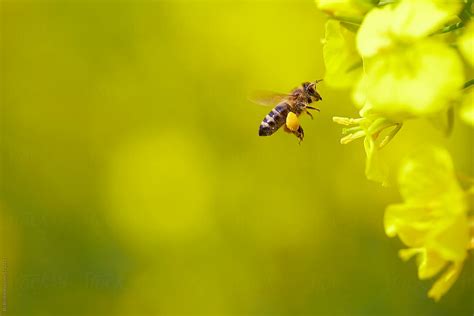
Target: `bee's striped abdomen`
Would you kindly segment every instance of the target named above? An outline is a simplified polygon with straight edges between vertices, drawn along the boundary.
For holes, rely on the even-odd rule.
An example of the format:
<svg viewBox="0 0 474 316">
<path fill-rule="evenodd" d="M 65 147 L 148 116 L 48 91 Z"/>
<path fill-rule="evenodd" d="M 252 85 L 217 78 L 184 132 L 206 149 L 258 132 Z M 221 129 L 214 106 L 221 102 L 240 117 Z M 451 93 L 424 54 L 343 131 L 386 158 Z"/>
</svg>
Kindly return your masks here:
<svg viewBox="0 0 474 316">
<path fill-rule="evenodd" d="M 259 129 L 259 136 L 267 136 L 271 135 L 276 131 L 284 124 L 289 111 L 289 107 L 287 103 L 283 102 L 278 105 L 268 114 L 266 116 L 261 123 Z"/>
</svg>

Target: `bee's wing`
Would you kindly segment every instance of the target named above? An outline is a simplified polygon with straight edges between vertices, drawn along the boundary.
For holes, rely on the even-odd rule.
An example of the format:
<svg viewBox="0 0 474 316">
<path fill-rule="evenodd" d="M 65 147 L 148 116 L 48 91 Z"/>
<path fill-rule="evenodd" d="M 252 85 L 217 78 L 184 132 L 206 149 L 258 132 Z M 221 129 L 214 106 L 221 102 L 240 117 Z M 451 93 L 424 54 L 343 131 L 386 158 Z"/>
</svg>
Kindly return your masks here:
<svg viewBox="0 0 474 316">
<path fill-rule="evenodd" d="M 291 95 L 287 94 L 279 93 L 268 91 L 256 91 L 252 93 L 251 94 L 248 98 L 250 101 L 260 105 L 269 106 L 274 106 L 284 100 L 291 96 Z"/>
</svg>

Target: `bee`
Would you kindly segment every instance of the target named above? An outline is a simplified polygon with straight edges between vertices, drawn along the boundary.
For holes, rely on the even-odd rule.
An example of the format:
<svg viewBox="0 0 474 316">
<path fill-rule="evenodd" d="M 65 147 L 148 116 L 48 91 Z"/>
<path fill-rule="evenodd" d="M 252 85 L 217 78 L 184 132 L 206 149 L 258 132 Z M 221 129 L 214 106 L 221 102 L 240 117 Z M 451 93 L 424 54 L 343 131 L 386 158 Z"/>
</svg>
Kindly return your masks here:
<svg viewBox="0 0 474 316">
<path fill-rule="evenodd" d="M 252 98 L 252 101 L 264 105 L 276 105 L 266 116 L 261 123 L 259 129 L 259 136 L 270 136 L 283 126 L 285 132 L 294 134 L 301 142 L 304 137 L 304 132 L 299 123 L 298 117 L 304 113 L 308 115 L 313 119 L 313 117 L 309 110 L 315 110 L 319 112 L 319 109 L 309 105 L 314 102 L 322 100 L 322 98 L 316 90 L 316 84 L 323 80 L 317 80 L 314 82 L 305 82 L 300 86 L 294 89 L 290 94 L 268 93 L 269 92 L 260 93 Z"/>
</svg>

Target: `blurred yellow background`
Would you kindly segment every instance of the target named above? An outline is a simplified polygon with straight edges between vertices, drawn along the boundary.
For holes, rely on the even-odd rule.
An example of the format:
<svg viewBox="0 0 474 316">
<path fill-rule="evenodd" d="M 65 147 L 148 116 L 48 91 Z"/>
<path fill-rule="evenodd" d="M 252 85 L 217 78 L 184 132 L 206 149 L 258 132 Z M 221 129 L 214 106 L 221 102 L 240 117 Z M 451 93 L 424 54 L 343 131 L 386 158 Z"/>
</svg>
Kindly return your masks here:
<svg viewBox="0 0 474 316">
<path fill-rule="evenodd" d="M 318 87 L 323 98 L 314 121 L 302 117 L 306 138 L 300 146 L 294 136 L 279 132 L 271 137 L 258 137 L 258 125 L 270 109 L 254 105 L 246 99 L 252 90 L 264 89 L 287 92 L 301 83 L 325 77 L 320 39 L 324 37 L 325 16 L 316 10 L 313 0 L 261 1 L 131 1 L 42 1 L 4 0 L 0 2 L 1 193 L 0 200 L 1 254 L 8 264 L 7 315 L 429 315 L 470 315 L 473 311 L 473 261 L 470 257 L 460 278 L 451 291 L 437 305 L 425 296 L 431 283 L 417 280 L 415 262 L 403 263 L 396 254 L 403 244 L 384 235 L 382 220 L 385 206 L 400 201 L 396 187 L 385 188 L 364 179 L 365 156 L 361 142 L 340 146 L 340 127 L 332 122 L 332 116 L 357 116 L 348 92 L 329 90 L 323 83 Z M 388 161 L 395 161 L 414 146 L 428 141 L 446 143 L 460 172 L 472 175 L 472 130 L 457 121 L 451 139 L 446 139 L 426 122 L 409 122 L 384 152 Z"/>
</svg>

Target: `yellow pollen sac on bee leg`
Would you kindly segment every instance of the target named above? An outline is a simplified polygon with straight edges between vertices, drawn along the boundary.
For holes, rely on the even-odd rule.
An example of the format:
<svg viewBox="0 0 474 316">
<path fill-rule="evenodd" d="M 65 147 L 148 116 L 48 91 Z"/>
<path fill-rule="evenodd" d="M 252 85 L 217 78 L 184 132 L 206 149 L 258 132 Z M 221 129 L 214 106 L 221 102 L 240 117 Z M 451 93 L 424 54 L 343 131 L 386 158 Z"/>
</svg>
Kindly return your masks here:
<svg viewBox="0 0 474 316">
<path fill-rule="evenodd" d="M 298 118 L 296 114 L 292 112 L 291 112 L 287 115 L 286 122 L 286 126 L 289 130 L 293 131 L 297 131 L 299 127 L 299 122 Z"/>
</svg>

